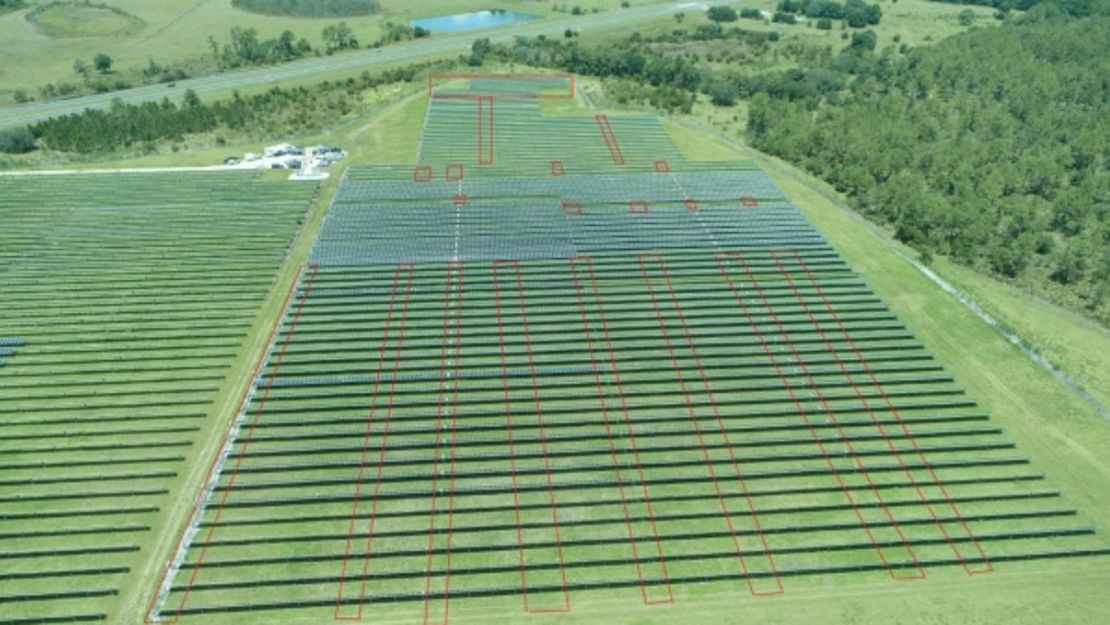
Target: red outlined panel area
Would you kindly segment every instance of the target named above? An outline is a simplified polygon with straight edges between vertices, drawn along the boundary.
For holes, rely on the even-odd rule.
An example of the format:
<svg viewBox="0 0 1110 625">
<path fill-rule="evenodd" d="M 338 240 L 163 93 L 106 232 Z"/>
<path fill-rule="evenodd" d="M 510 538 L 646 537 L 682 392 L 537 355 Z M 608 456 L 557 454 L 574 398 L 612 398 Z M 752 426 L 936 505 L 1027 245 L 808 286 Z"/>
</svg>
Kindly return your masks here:
<svg viewBox="0 0 1110 625">
<path fill-rule="evenodd" d="M 512 485 L 512 500 L 515 511 L 516 531 L 524 611 L 530 613 L 569 612 L 571 607 L 555 490 L 545 426 L 523 278 L 520 263 L 515 260 L 500 260 L 493 263 L 492 281 L 502 378 L 508 459 Z M 512 370 L 526 370 L 526 376 L 511 375 Z M 536 592 L 535 588 L 560 589 L 554 592 Z"/>
<path fill-rule="evenodd" d="M 801 255 L 795 250 L 771 250 L 771 256 L 782 280 L 787 285 L 835 361 L 845 380 L 852 388 L 859 402 L 864 408 L 929 515 L 968 575 L 976 575 L 991 572 L 993 568 L 985 551 L 972 531 L 914 437 L 848 330 L 820 284 Z M 903 437 L 910 442 L 913 451 L 930 478 L 924 485 L 917 480 L 878 417 L 876 412 L 889 412 L 898 425 Z M 969 559 L 945 526 L 924 490 L 930 480 L 957 521 L 954 527 L 956 533 L 965 535 L 961 542 L 970 543 L 972 554 Z M 826 333 L 801 290 L 811 288 L 818 296 L 837 329 L 830 338 Z M 832 346 L 832 341 L 841 339 L 847 343 L 854 358 L 864 371 L 866 376 L 854 376 Z M 881 397 L 883 403 L 869 401 L 860 389 L 869 387 Z M 793 274 L 800 270 L 808 283 L 799 287 Z"/>
<path fill-rule="evenodd" d="M 650 298 L 651 307 L 658 322 L 659 334 L 667 352 L 703 459 L 708 478 L 711 482 L 743 576 L 752 595 L 783 594 L 784 588 L 746 480 L 741 460 L 735 449 L 716 399 L 711 381 L 705 370 L 695 338 L 663 257 L 657 254 L 639 254 L 637 258 L 645 289 Z"/>
<path fill-rule="evenodd" d="M 716 254 L 719 269 L 740 310 L 747 321 L 784 389 L 789 396 L 842 492 L 883 566 L 892 578 L 900 580 L 925 578 L 925 572 L 898 522 L 857 451 L 824 393 L 799 352 L 792 334 L 781 320 L 775 307 L 764 291 L 760 280 L 741 252 Z M 863 513 L 864 506 L 853 493 L 835 459 L 849 455 L 886 520 L 876 524 Z M 838 439 L 826 440 L 820 436 L 803 399 L 811 393 L 816 396 L 827 419 L 835 428 Z M 753 289 L 761 304 L 762 310 L 753 311 L 749 305 L 751 298 L 743 297 L 738 281 L 747 282 L 743 286 Z M 891 562 L 888 551 L 894 551 L 896 561 L 907 557 L 916 572 L 907 574 Z M 806 381 L 804 386 L 792 381 L 785 371 L 796 361 Z M 771 333 L 764 331 L 757 318 L 757 314 L 770 316 L 778 332 Z M 769 343 L 786 344 L 793 361 L 777 353 Z M 880 535 L 882 528 L 889 528 L 889 535 Z"/>
<path fill-rule="evenodd" d="M 646 214 L 650 211 L 646 200 L 634 200 L 629 201 L 628 209 L 630 214 Z"/>
<path fill-rule="evenodd" d="M 413 171 L 412 179 L 414 183 L 424 183 L 432 181 L 434 175 L 432 166 L 423 165 L 425 166 L 416 166 Z"/>
<path fill-rule="evenodd" d="M 573 99 L 576 94 L 576 75 L 554 73 L 550 74 L 534 73 L 511 74 L 501 73 L 435 73 L 428 76 L 428 96 L 434 99 L 476 99 L 480 97 L 491 97 L 504 100 L 509 99 L 526 100 L 535 99 L 566 100 Z M 520 85 L 521 91 L 500 90 L 485 92 L 478 90 L 472 90 L 465 93 L 451 93 L 449 89 L 459 87 L 461 81 L 492 80 L 505 81 L 506 84 Z M 564 80 L 567 88 L 554 90 L 550 89 L 550 82 L 556 79 Z"/>
<path fill-rule="evenodd" d="M 596 114 L 595 118 L 599 131 L 606 146 L 615 165 L 622 166 L 625 164 L 625 158 L 615 132 L 607 115 L 601 114 Z"/>
<path fill-rule="evenodd" d="M 492 165 L 494 161 L 494 136 L 495 132 L 494 119 L 494 96 L 479 96 L 477 103 L 477 124 L 476 128 L 477 160 L 480 165 Z"/>
<path fill-rule="evenodd" d="M 424 625 L 448 625 L 449 611 L 452 537 L 454 526 L 454 516 L 459 407 L 461 363 L 462 321 L 464 298 L 464 264 L 459 261 L 450 261 L 447 266 L 440 355 L 439 380 L 436 407 L 433 476 L 429 517 L 424 596 Z"/>
<path fill-rule="evenodd" d="M 582 207 L 580 201 L 573 199 L 564 199 L 562 203 L 563 209 L 563 213 L 566 215 L 582 215 Z"/>
<path fill-rule="evenodd" d="M 400 372 L 414 273 L 414 264 L 398 264 L 394 270 L 390 296 L 377 363 L 371 402 L 368 411 L 344 554 L 340 569 L 334 616 L 336 620 L 362 620 L 368 580 L 372 562 L 379 495 L 387 456 L 389 434 L 394 407 L 394 397 Z M 368 517 L 368 522 L 361 521 Z"/>
<path fill-rule="evenodd" d="M 618 492 L 643 603 L 647 605 L 675 603 L 649 487 L 637 445 L 635 428 L 626 397 L 616 354 L 610 334 L 608 321 L 592 259 L 588 257 L 570 258 L 570 267 L 597 392 L 599 405 L 603 419 Z M 616 402 L 607 389 L 606 379 L 611 380 L 616 392 Z M 613 430 L 624 437 L 624 444 L 617 446 Z M 624 428 L 617 420 L 618 413 L 622 418 Z"/>
<path fill-rule="evenodd" d="M 551 175 L 554 177 L 560 177 L 565 175 L 565 169 L 563 161 L 559 160 L 554 160 L 550 162 L 551 170 Z"/>
<path fill-rule="evenodd" d="M 464 180 L 465 176 L 465 168 L 463 164 L 448 164 L 445 170 L 445 179 L 449 182 L 459 182 Z"/>
</svg>

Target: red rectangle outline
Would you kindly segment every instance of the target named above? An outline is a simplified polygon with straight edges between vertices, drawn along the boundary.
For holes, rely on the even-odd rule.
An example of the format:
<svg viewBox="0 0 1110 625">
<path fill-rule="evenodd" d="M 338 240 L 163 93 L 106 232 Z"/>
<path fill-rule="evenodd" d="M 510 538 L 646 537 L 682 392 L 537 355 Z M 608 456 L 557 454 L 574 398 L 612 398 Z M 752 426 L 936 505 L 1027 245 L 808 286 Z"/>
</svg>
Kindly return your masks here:
<svg viewBox="0 0 1110 625">
<path fill-rule="evenodd" d="M 663 159 L 654 161 L 654 169 L 655 173 L 662 174 L 667 173 L 671 173 L 671 169 L 667 160 Z"/>
<path fill-rule="evenodd" d="M 857 397 L 866 410 L 906 475 L 917 494 L 968 575 L 984 574 L 992 571 L 993 567 L 981 545 L 974 535 L 941 481 L 908 429 L 900 414 L 891 401 L 829 300 L 824 291 L 797 250 L 780 250 L 772 249 L 770 253 L 780 273 L 785 279 L 813 325 L 826 344 L 843 374 L 855 390 Z M 874 411 L 860 392 L 852 377 L 834 350 L 801 294 L 779 258 L 780 254 L 793 255 L 812 286 L 822 299 L 825 308 L 835 322 L 841 334 L 866 372 L 874 389 L 878 392 L 908 441 L 947 503 L 986 566 L 980 570 L 972 569 L 938 517 L 933 507 L 896 449 Z"/>
<path fill-rule="evenodd" d="M 761 345 L 764 352 L 807 427 L 811 436 L 825 460 L 878 556 L 882 564 L 892 578 L 898 580 L 924 579 L 926 574 L 901 529 L 835 414 L 798 351 L 792 337 L 777 314 L 741 252 L 723 252 L 714 255 L 720 272 Z M 821 404 L 826 415 L 835 428 L 853 460 L 897 535 L 920 574 L 913 576 L 903 576 L 896 574 L 861 510 L 810 419 L 809 415 L 788 380 L 774 352 L 767 343 L 762 331 L 735 284 L 724 262 L 725 257 L 735 259 L 743 268 L 765 309 L 774 321 L 780 334 L 807 380 L 808 385 Z"/>
<path fill-rule="evenodd" d="M 570 612 L 571 604 L 557 514 L 557 508 L 544 428 L 532 347 L 519 260 L 495 260 L 492 265 L 492 280 L 499 337 L 510 466 L 512 476 L 514 503 L 516 510 L 517 535 L 523 599 L 525 612 L 532 614 Z M 556 549 L 558 555 L 564 601 L 563 608 L 531 609 L 529 602 L 522 519 L 520 512 L 520 493 L 516 467 L 515 447 L 512 430 L 512 414 L 504 320 L 500 282 L 497 269 L 501 265 L 511 265 L 515 271 L 517 294 L 520 306 L 524 347 L 528 357 L 532 395 L 538 427 L 538 435 L 544 459 L 544 469 Z"/>
<path fill-rule="evenodd" d="M 439 493 L 439 481 L 444 411 L 450 410 L 450 445 L 449 478 L 446 511 L 446 560 L 443 575 L 443 620 L 434 625 L 448 625 L 449 619 L 451 555 L 457 449 L 457 421 L 459 408 L 461 361 L 461 344 L 464 266 L 462 261 L 448 261 L 444 302 L 444 318 L 441 348 L 440 376 L 436 414 L 432 492 L 429 516 L 428 554 L 425 569 L 424 611 L 424 625 L 433 625 L 431 620 L 432 584 L 437 520 Z M 448 392 L 448 355 L 452 350 L 452 338 L 454 367 L 450 380 L 453 390 Z"/>
<path fill-rule="evenodd" d="M 413 173 L 413 183 L 424 183 L 429 182 L 434 178 L 433 168 L 430 166 L 425 165 L 421 166 L 415 166 Z"/>
<path fill-rule="evenodd" d="M 554 160 L 550 162 L 551 166 L 551 175 L 554 177 L 561 177 L 565 175 L 565 170 L 563 162 L 560 160 Z"/>
<path fill-rule="evenodd" d="M 576 75 L 567 73 L 552 73 L 548 74 L 538 73 L 503 74 L 493 73 L 433 73 L 428 76 L 428 97 L 432 99 L 474 99 L 480 96 L 490 96 L 504 100 L 531 100 L 535 99 L 564 100 L 574 99 L 576 95 Z M 538 94 L 534 96 L 509 96 L 501 93 L 487 94 L 471 94 L 439 95 L 435 94 L 434 82 L 438 80 L 477 79 L 548 79 L 551 78 L 562 78 L 567 80 L 569 88 L 567 94 Z"/>
<path fill-rule="evenodd" d="M 637 259 L 654 311 L 695 431 L 702 450 L 706 466 L 712 480 L 722 512 L 732 538 L 745 580 L 752 595 L 758 596 L 783 594 L 784 588 L 743 475 L 707 377 L 666 267 L 664 258 L 658 254 L 638 254 Z M 687 387 L 671 337 L 644 260 L 652 259 L 656 262 L 667 286 L 675 312 L 683 327 L 688 348 L 699 371 L 705 393 L 716 419 L 721 436 L 728 450 L 737 480 L 763 547 L 762 551 L 768 560 L 777 589 L 773 591 L 757 591 L 749 571 L 723 490 L 714 468 L 714 463 L 709 453 L 690 392 Z"/>
<path fill-rule="evenodd" d="M 334 620 L 362 620 L 376 521 L 376 513 L 387 449 L 390 425 L 405 333 L 414 273 L 414 265 L 410 263 L 396 265 L 380 351 L 377 371 L 367 419 L 346 544 L 339 577 Z M 370 453 L 370 445 L 377 408 L 381 380 L 387 351 L 389 347 L 398 288 L 403 270 L 407 270 L 407 277 L 391 378 L 390 389 L 388 393 L 386 414 L 382 423 L 372 498 L 368 532 L 363 560 L 362 581 L 359 588 L 357 615 L 353 616 L 342 614 L 342 608 L 346 603 L 343 597 L 358 511 L 361 500 L 366 466 Z"/>
<path fill-rule="evenodd" d="M 598 399 L 604 421 L 620 499 L 643 601 L 645 605 L 674 603 L 674 597 L 647 483 L 636 442 L 634 429 L 608 328 L 604 307 L 597 284 L 592 258 L 588 256 L 575 256 L 569 260 L 576 296 L 594 376 Z M 578 273 L 578 263 L 583 265 L 588 276 L 609 362 L 609 371 L 613 379 L 626 427 L 627 438 L 636 467 L 639 485 L 654 539 L 656 554 L 667 596 L 666 599 L 649 599 L 648 592 L 628 504 L 619 458 L 613 434 L 609 410 L 605 397 L 604 383 L 596 354 L 582 286 Z"/>
<path fill-rule="evenodd" d="M 465 176 L 465 165 L 458 163 L 453 163 L 446 166 L 444 176 L 446 181 L 451 182 L 460 182 L 464 180 Z"/>
<path fill-rule="evenodd" d="M 622 166 L 625 164 L 625 159 L 618 140 L 607 115 L 603 114 L 595 114 L 595 120 L 612 160 L 615 165 Z"/>
<path fill-rule="evenodd" d="M 683 199 L 683 203 L 686 209 L 692 211 L 697 211 L 699 207 L 697 200 L 695 198 L 687 197 Z"/>
<path fill-rule="evenodd" d="M 564 215 L 582 215 L 582 208 L 581 204 L 577 199 L 563 199 L 562 204 Z"/>
<path fill-rule="evenodd" d="M 629 214 L 647 214 L 649 211 L 647 200 L 629 200 Z"/>
<path fill-rule="evenodd" d="M 494 98 L 490 96 L 477 96 L 477 131 L 476 136 L 478 161 L 479 165 L 494 165 Z M 488 114 L 484 114 L 484 110 L 488 108 Z M 488 133 L 488 143 L 484 137 Z"/>
</svg>

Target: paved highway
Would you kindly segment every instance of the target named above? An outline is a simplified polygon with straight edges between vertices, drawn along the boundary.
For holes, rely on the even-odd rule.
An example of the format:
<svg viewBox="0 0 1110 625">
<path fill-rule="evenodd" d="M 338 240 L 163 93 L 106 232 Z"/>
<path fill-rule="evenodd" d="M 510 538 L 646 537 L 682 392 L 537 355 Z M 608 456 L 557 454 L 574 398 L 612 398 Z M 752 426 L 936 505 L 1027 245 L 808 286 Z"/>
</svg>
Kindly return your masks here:
<svg viewBox="0 0 1110 625">
<path fill-rule="evenodd" d="M 343 70 L 359 71 L 376 66 L 425 58 L 466 53 L 476 38 L 488 37 L 495 42 L 509 41 L 518 36 L 561 35 L 567 28 L 582 31 L 621 27 L 633 22 L 669 14 L 681 9 L 704 8 L 702 4 L 688 1 L 664 3 L 611 11 L 604 13 L 536 21 L 456 35 L 445 35 L 373 49 L 368 49 L 328 56 L 308 58 L 284 64 L 247 69 L 178 81 L 172 86 L 154 85 L 69 99 L 0 108 L 0 128 L 30 124 L 43 119 L 93 109 L 107 109 L 116 97 L 128 103 L 138 103 L 163 99 L 180 100 L 186 90 L 192 89 L 200 95 L 243 89 Z"/>
</svg>

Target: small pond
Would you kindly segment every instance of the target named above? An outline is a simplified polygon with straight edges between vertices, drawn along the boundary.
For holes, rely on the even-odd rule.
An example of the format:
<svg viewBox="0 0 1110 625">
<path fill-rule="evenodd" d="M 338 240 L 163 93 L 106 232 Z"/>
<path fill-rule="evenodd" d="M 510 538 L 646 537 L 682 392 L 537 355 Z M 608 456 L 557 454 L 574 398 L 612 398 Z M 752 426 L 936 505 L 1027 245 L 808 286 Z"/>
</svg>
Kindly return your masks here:
<svg viewBox="0 0 1110 625">
<path fill-rule="evenodd" d="M 419 26 L 434 33 L 455 33 L 506 25 L 514 23 L 539 19 L 539 16 L 509 11 L 494 11 L 487 10 L 474 12 L 442 16 L 414 20 L 410 23 L 414 28 Z"/>
</svg>

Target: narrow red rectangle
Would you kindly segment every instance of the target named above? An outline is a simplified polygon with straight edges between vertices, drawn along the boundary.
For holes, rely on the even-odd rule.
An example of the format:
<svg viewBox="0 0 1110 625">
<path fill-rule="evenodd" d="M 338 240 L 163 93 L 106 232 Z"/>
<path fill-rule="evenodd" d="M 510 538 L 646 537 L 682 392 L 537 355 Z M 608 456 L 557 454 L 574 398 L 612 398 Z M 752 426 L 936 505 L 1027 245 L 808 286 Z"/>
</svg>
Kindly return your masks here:
<svg viewBox="0 0 1110 625">
<path fill-rule="evenodd" d="M 655 173 L 661 174 L 670 173 L 671 169 L 668 160 L 655 160 L 654 163 L 654 169 Z"/>
<path fill-rule="evenodd" d="M 555 177 L 560 177 L 565 175 L 565 170 L 563 161 L 558 160 L 554 160 L 550 162 L 551 171 L 551 175 Z"/>
<path fill-rule="evenodd" d="M 922 503 L 968 575 L 973 575 L 991 572 L 993 568 L 984 550 L 959 511 L 940 478 L 930 464 L 896 408 L 829 300 L 823 288 L 813 275 L 802 256 L 795 250 L 772 250 L 771 254 L 781 275 L 789 286 L 811 323 L 823 340 L 845 378 L 855 391 L 856 396 L 890 449 Z M 922 465 L 926 467 L 933 483 L 941 494 L 983 563 L 982 568 L 973 569 L 940 520 L 929 500 L 894 445 L 870 404 L 862 394 L 852 375 L 834 349 L 782 261 L 783 256 L 792 256 L 804 272 L 811 287 L 820 297 L 826 311 L 834 321 L 841 335 L 850 348 L 869 379 L 872 387 L 880 395 L 888 410 L 898 424 L 904 437 L 914 449 Z"/>
<path fill-rule="evenodd" d="M 425 572 L 424 609 L 424 625 L 447 625 L 449 620 L 450 581 L 457 443 L 457 424 L 460 388 L 464 267 L 462 261 L 448 261 L 444 301 L 444 314 L 441 346 L 440 373 L 435 431 L 432 491 L 429 515 L 429 531 Z M 440 508 L 440 476 L 445 434 L 444 416 L 450 414 L 450 433 L 446 514 Z M 442 550 L 443 568 L 437 568 L 436 556 Z M 442 536 L 443 548 L 437 546 L 437 536 Z M 440 529 L 441 523 L 445 523 L 445 529 Z"/>
<path fill-rule="evenodd" d="M 423 183 L 430 182 L 434 177 L 432 166 L 418 166 L 414 168 L 413 175 L 413 183 Z"/>
<path fill-rule="evenodd" d="M 516 518 L 522 593 L 525 612 L 532 613 L 569 612 L 571 606 L 552 475 L 539 393 L 539 387 L 528 319 L 523 280 L 518 260 L 496 260 L 492 264 L 494 298 L 500 349 L 510 469 L 513 487 L 513 499 Z M 510 267 L 521 322 L 520 331 L 528 364 L 531 399 L 543 461 L 543 467 L 546 484 L 546 497 L 550 511 L 552 539 L 557 555 L 557 564 L 561 581 L 563 601 L 561 606 L 536 608 L 532 606 L 529 595 L 528 574 L 524 528 L 521 512 L 521 492 L 517 474 L 516 444 L 513 431 L 513 405 L 509 371 L 509 349 L 507 345 L 504 297 L 502 291 L 499 267 Z"/>
<path fill-rule="evenodd" d="M 652 305 L 668 353 L 705 461 L 706 468 L 710 476 L 744 576 L 750 591 L 754 595 L 771 595 L 784 593 L 784 588 L 742 471 L 723 419 L 671 279 L 667 271 L 664 258 L 657 254 L 639 254 L 637 259 Z M 663 279 L 672 310 L 682 326 L 686 345 L 701 381 L 702 386 L 717 425 L 718 434 L 726 447 L 739 490 L 749 513 L 761 546 L 759 550 L 766 560 L 775 587 L 767 590 L 757 590 L 728 505 L 724 487 L 718 478 L 713 459 L 709 452 L 697 410 L 683 372 L 683 364 L 678 355 L 650 274 L 647 267 L 648 262 L 656 264 L 658 272 Z"/>
<path fill-rule="evenodd" d="M 465 174 L 465 168 L 463 164 L 448 164 L 445 169 L 445 180 L 449 182 L 459 182 L 464 180 Z"/>
<path fill-rule="evenodd" d="M 648 486 L 637 447 L 635 433 L 610 335 L 606 316 L 591 257 L 575 257 L 570 259 L 570 266 L 595 381 L 599 404 L 603 417 L 618 490 L 644 605 L 674 603 L 674 598 Z M 620 410 L 623 414 L 627 439 L 636 468 L 636 478 L 641 501 L 650 525 L 653 542 L 648 549 L 655 552 L 642 559 L 630 508 L 630 498 L 626 493 L 625 478 L 620 467 L 622 463 L 614 439 L 609 406 L 606 400 L 606 385 L 602 378 L 604 367 L 599 365 L 592 335 L 599 331 L 591 326 L 587 301 L 579 274 L 579 264 L 589 281 L 594 313 L 603 338 L 608 366 L 604 374 L 610 376 L 615 385 Z M 662 587 L 655 583 L 649 587 L 653 590 L 662 588 L 662 596 L 649 596 L 650 591 L 644 570 L 656 573 L 649 577 L 662 582 Z"/>
<path fill-rule="evenodd" d="M 644 200 L 629 200 L 629 214 L 648 214 L 648 203 Z"/>
<path fill-rule="evenodd" d="M 453 196 L 453 204 L 457 206 L 465 206 L 468 202 L 468 194 L 464 193 L 458 193 Z"/>
<path fill-rule="evenodd" d="M 625 159 L 613 128 L 607 115 L 601 114 L 596 114 L 595 119 L 604 142 L 610 154 L 612 160 L 615 165 L 622 166 L 625 164 Z"/>
<path fill-rule="evenodd" d="M 396 264 L 375 377 L 363 440 L 362 451 L 353 500 L 346 544 L 339 577 L 334 618 L 338 620 L 362 620 L 369 572 L 372 559 L 379 493 L 381 489 L 396 388 L 401 368 L 401 361 L 414 274 L 414 264 Z M 360 575 L 349 575 L 348 570 L 355 539 L 355 530 L 362 498 L 367 464 L 370 458 L 379 398 L 385 395 L 386 409 L 377 438 L 376 464 L 370 501 L 369 521 L 365 537 L 365 547 L 361 556 L 363 562 Z M 391 345 L 394 350 L 388 392 L 381 392 L 381 383 Z M 357 597 L 352 600 L 344 596 L 349 576 L 352 585 L 359 580 Z M 393 327 L 400 289 L 403 298 L 395 337 Z M 344 613 L 344 607 L 353 603 L 358 609 L 354 614 Z"/>
<path fill-rule="evenodd" d="M 482 165 L 492 165 L 494 161 L 494 98 L 490 96 L 479 96 L 477 100 L 477 130 L 476 135 L 478 163 Z"/>
<path fill-rule="evenodd" d="M 567 73 L 554 73 L 548 74 L 534 73 L 434 73 L 428 76 L 428 96 L 433 99 L 474 99 L 478 97 L 494 97 L 505 100 L 528 100 L 535 99 L 566 100 L 573 99 L 576 94 L 576 75 Z M 553 78 L 558 78 L 566 80 L 568 88 L 566 93 L 547 93 L 517 94 L 501 91 L 492 91 L 488 93 L 473 91 L 467 93 L 453 94 L 442 94 L 436 92 L 437 83 L 453 80 L 491 79 L 496 80 L 549 80 Z"/>
<path fill-rule="evenodd" d="M 759 206 L 759 201 L 755 197 L 748 195 L 740 195 L 740 201 L 741 205 L 747 208 L 754 208 Z"/>
<path fill-rule="evenodd" d="M 719 270 L 758 340 L 765 354 L 806 425 L 811 437 L 823 456 L 830 471 L 835 478 L 884 567 L 892 578 L 900 580 L 925 578 L 925 570 L 920 564 L 900 526 L 890 510 L 831 407 L 798 350 L 792 337 L 785 327 L 743 255 L 737 252 L 715 254 Z M 732 259 L 739 263 L 763 304 L 764 308 L 774 321 L 779 333 L 806 379 L 810 390 L 819 400 L 828 419 L 833 425 L 888 521 L 918 572 L 918 576 L 900 576 L 891 565 L 870 524 L 866 519 L 813 424 L 808 413 L 785 374 L 778 357 L 768 344 L 758 323 L 748 307 L 725 264 L 725 259 Z"/>
<path fill-rule="evenodd" d="M 582 214 L 582 207 L 578 200 L 572 199 L 566 199 L 562 200 L 563 212 L 566 215 L 578 215 Z"/>
</svg>

